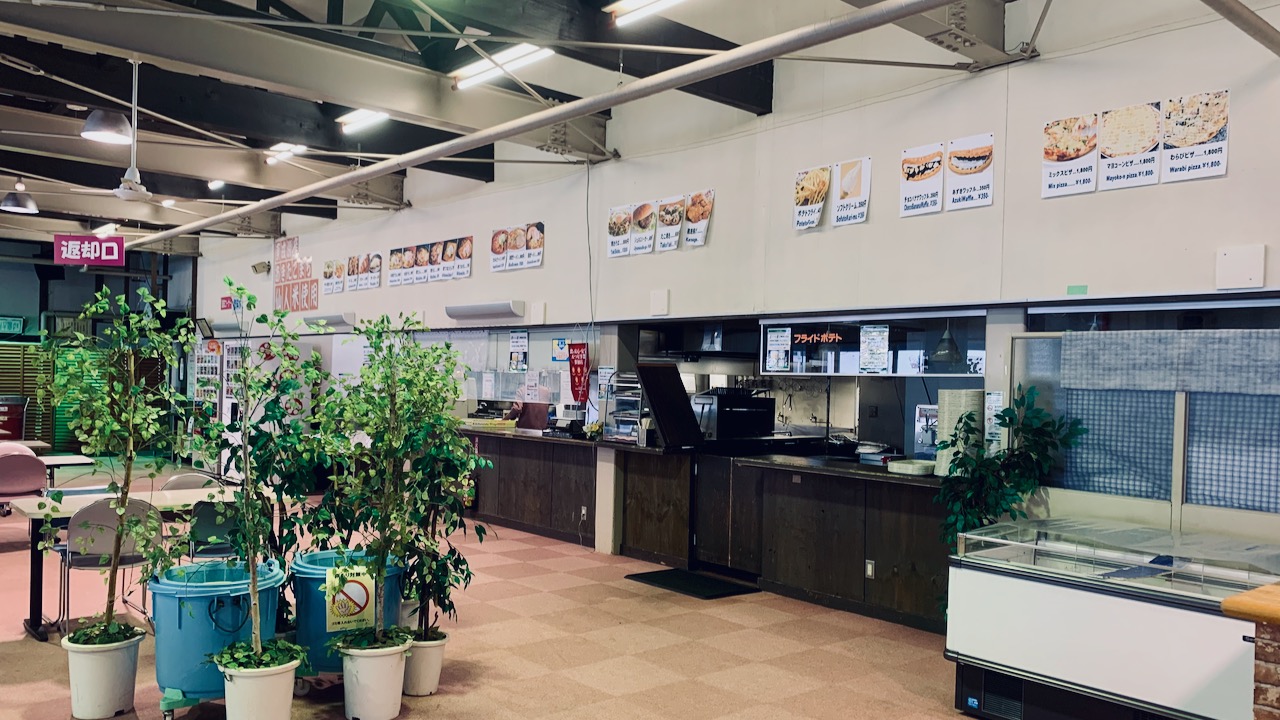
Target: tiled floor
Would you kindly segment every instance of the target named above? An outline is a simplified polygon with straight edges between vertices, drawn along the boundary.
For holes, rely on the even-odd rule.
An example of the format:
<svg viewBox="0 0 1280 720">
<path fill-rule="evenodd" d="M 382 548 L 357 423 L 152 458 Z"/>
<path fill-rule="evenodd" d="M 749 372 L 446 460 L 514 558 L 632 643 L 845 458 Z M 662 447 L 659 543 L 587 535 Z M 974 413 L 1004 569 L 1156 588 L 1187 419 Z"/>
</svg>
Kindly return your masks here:
<svg viewBox="0 0 1280 720">
<path fill-rule="evenodd" d="M 598 555 L 586 548 L 504 528 L 494 528 L 489 541 L 461 543 L 478 577 L 458 598 L 459 623 L 448 623 L 451 636 L 440 692 L 431 698 L 406 699 L 401 717 L 447 720 L 526 718 L 612 720 L 838 718 L 842 720 L 921 720 L 959 717 L 950 709 L 954 667 L 942 658 L 942 637 L 765 593 L 705 602 L 623 579 L 625 575 L 657 567 L 621 557 Z M 69 718 L 65 656 L 55 643 L 40 644 L 20 636 L 20 619 L 26 607 L 25 522 L 13 516 L 0 525 L 0 677 L 0 718 Z M 294 718 L 343 718 L 341 687 L 331 687 L 294 702 Z M 160 718 L 150 640 L 146 641 L 140 669 L 136 718 Z M 76 581 L 77 608 L 90 612 L 104 592 L 98 579 L 81 575 Z M 221 705 L 211 704 L 178 714 L 193 719 L 222 718 Z M 47 559 L 47 574 L 56 588 L 55 560 Z M 54 597 L 52 587 L 45 594 L 50 611 Z"/>
</svg>

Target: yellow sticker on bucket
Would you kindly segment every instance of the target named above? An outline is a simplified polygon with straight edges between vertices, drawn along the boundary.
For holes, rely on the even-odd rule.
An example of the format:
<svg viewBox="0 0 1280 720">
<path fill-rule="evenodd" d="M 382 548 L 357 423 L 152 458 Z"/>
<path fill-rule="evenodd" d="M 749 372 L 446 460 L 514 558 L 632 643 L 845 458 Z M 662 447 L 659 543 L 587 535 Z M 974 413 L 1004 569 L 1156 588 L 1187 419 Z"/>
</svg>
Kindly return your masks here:
<svg viewBox="0 0 1280 720">
<path fill-rule="evenodd" d="M 326 632 L 333 632 L 374 627 L 374 603 L 376 596 L 376 584 L 367 571 L 361 568 L 327 568 L 325 589 L 326 593 Z"/>
</svg>

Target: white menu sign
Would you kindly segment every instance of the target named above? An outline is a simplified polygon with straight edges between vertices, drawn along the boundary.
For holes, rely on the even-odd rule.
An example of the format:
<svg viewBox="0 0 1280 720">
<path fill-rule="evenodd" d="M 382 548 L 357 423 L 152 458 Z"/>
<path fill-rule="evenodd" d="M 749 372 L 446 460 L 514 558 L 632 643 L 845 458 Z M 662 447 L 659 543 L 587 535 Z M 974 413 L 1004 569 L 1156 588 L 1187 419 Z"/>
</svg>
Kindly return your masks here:
<svg viewBox="0 0 1280 720">
<path fill-rule="evenodd" d="M 828 165 L 797 172 L 794 195 L 794 226 L 796 230 L 804 230 L 814 228 L 819 225 L 831 182 L 831 169 Z"/>
<path fill-rule="evenodd" d="M 631 254 L 631 233 L 633 206 L 629 205 L 615 207 L 610 209 L 607 230 L 607 248 L 609 257 L 623 257 Z"/>
<path fill-rule="evenodd" d="M 678 249 L 682 230 L 685 218 L 685 196 L 677 196 L 659 201 L 658 208 L 658 221 L 656 243 L 657 252 L 664 252 Z"/>
<path fill-rule="evenodd" d="M 631 235 L 630 235 L 632 255 L 653 253 L 656 232 L 657 212 L 654 204 L 646 202 L 636 206 L 632 213 Z"/>
<path fill-rule="evenodd" d="M 941 212 L 943 208 L 942 196 L 943 186 L 944 143 L 937 143 L 902 150 L 900 172 L 900 217 L 906 217 Z"/>
<path fill-rule="evenodd" d="M 706 243 L 709 224 L 714 207 L 715 199 L 715 190 L 708 190 L 692 193 L 688 199 L 685 211 L 684 241 L 685 245 L 694 247 L 701 246 Z"/>
<path fill-rule="evenodd" d="M 1173 98 L 1164 102 L 1164 129 L 1162 147 L 1162 182 L 1173 182 L 1225 175 L 1227 171 L 1229 91 L 1224 90 Z"/>
<path fill-rule="evenodd" d="M 1159 153 L 1162 115 L 1159 102 L 1139 104 L 1101 112 L 1098 132 L 1099 162 L 1098 190 L 1107 190 L 1152 185 L 1159 182 Z"/>
<path fill-rule="evenodd" d="M 766 332 L 766 348 L 765 371 L 770 372 L 790 372 L 791 338 L 791 327 L 783 328 L 768 328 Z"/>
<path fill-rule="evenodd" d="M 975 207 L 989 206 L 993 204 L 994 170 L 993 164 L 994 152 L 994 133 L 985 133 L 949 141 L 947 150 L 946 174 L 946 196 L 945 209 L 949 211 Z"/>
<path fill-rule="evenodd" d="M 836 177 L 837 183 L 833 225 L 837 227 L 865 222 L 867 218 L 871 180 L 872 164 L 871 156 L 841 163 L 836 166 Z"/>
<path fill-rule="evenodd" d="M 1096 112 L 1052 121 L 1045 124 L 1042 154 L 1042 177 L 1041 198 L 1047 198 L 1094 192 L 1098 165 L 1097 134 L 1098 125 Z"/>
</svg>

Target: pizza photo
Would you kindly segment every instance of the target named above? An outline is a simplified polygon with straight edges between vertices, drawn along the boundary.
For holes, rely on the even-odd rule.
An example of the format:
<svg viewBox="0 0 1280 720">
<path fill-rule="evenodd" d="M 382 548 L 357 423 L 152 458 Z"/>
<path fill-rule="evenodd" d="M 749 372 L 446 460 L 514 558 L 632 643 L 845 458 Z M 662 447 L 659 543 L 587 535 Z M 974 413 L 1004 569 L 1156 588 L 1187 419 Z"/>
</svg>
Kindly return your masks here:
<svg viewBox="0 0 1280 720">
<path fill-rule="evenodd" d="M 1098 138 L 1098 125 L 1096 113 L 1082 116 L 1071 117 L 1053 121 L 1046 124 L 1044 130 L 1043 160 L 1050 162 L 1065 162 L 1078 159 L 1087 155 L 1097 148 Z"/>
<path fill-rule="evenodd" d="M 1164 134 L 1164 144 L 1166 148 L 1185 148 L 1218 140 L 1220 135 L 1224 135 L 1228 121 L 1228 90 L 1190 95 L 1165 101 L 1164 110 L 1165 129 Z"/>
<path fill-rule="evenodd" d="M 1145 153 L 1155 148 L 1160 139 L 1160 127 L 1161 115 L 1159 110 L 1154 104 L 1139 104 L 1103 112 L 1098 133 L 1098 146 L 1103 155 L 1110 158 L 1115 158 Z"/>
</svg>

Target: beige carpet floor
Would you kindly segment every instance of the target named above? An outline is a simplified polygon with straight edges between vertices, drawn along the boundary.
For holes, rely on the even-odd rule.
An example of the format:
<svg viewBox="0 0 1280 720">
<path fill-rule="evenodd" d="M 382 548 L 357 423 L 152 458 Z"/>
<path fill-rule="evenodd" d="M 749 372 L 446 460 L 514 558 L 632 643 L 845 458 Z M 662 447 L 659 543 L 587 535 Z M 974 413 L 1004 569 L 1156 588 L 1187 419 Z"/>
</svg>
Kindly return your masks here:
<svg viewBox="0 0 1280 720">
<path fill-rule="evenodd" d="M 942 658 L 942 637 L 766 593 L 709 601 L 698 600 L 623 579 L 629 573 L 658 569 L 652 565 L 497 526 L 487 542 L 461 542 L 478 576 L 458 598 L 459 621 L 448 625 L 451 636 L 439 694 L 404 701 L 401 717 L 449 720 L 543 718 L 563 720 L 752 719 L 928 720 L 959 717 L 951 708 L 953 666 Z M 65 655 L 55 642 L 38 643 L 20 634 L 27 598 L 26 524 L 20 517 L 0 519 L 0 700 L 0 718 L 30 720 L 70 717 Z M 338 685 L 314 691 L 294 703 L 293 718 L 342 718 L 342 687 Z M 160 718 L 151 639 L 143 644 L 135 718 Z M 89 573 L 76 573 L 74 611 L 91 615 L 105 595 L 101 579 Z M 46 613 L 55 611 L 57 558 L 46 558 Z M 177 713 L 193 720 L 224 717 L 222 706 L 215 702 Z"/>
</svg>

